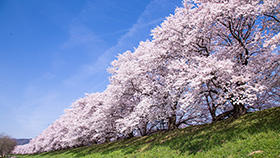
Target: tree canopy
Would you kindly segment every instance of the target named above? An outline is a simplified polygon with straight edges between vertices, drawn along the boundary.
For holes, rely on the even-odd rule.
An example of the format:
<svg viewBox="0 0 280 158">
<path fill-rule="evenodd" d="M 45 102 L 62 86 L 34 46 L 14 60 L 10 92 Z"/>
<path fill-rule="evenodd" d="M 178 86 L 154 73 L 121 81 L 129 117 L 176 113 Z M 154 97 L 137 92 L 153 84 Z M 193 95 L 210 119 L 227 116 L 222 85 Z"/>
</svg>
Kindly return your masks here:
<svg viewBox="0 0 280 158">
<path fill-rule="evenodd" d="M 16 145 L 16 141 L 8 136 L 6 135 L 0 135 L 0 157 L 4 157 L 11 153 L 14 149 L 14 148 Z"/>
</svg>

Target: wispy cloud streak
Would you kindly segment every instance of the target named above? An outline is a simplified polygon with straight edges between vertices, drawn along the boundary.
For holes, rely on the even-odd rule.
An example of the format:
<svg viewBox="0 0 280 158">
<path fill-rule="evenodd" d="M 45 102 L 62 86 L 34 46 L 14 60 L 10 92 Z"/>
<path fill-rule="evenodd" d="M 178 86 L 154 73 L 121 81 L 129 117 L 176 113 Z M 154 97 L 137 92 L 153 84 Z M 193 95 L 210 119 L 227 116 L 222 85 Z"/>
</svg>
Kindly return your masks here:
<svg viewBox="0 0 280 158">
<path fill-rule="evenodd" d="M 67 84 L 75 83 L 79 80 L 84 80 L 91 77 L 95 76 L 99 74 L 105 74 L 108 66 L 110 66 L 110 62 L 114 59 L 116 55 L 122 53 L 127 50 L 130 50 L 137 46 L 140 41 L 150 38 L 150 30 L 157 25 L 163 20 L 165 16 L 169 15 L 165 13 L 172 13 L 175 7 L 181 4 L 181 1 L 156 0 L 153 0 L 148 4 L 143 12 L 139 17 L 136 23 L 129 29 L 127 31 L 124 35 L 120 37 L 116 45 L 108 49 L 92 63 L 87 64 L 83 66 L 79 73 L 71 77 L 64 82 Z M 121 32 L 126 30 L 120 30 Z"/>
</svg>

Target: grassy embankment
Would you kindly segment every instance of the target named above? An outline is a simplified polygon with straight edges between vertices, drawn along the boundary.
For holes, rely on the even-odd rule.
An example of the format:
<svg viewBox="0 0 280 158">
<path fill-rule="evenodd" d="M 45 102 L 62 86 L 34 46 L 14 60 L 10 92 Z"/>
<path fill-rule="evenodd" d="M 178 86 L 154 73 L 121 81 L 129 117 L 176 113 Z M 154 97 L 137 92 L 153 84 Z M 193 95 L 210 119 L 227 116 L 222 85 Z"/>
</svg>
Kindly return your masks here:
<svg viewBox="0 0 280 158">
<path fill-rule="evenodd" d="M 206 157 L 213 158 L 225 157 L 229 158 L 254 157 L 264 158 L 262 157 L 280 158 L 280 107 L 248 114 L 236 120 L 229 119 L 212 124 L 191 127 L 165 132 L 159 132 L 149 136 L 135 138 L 97 145 L 93 145 L 89 147 L 84 147 L 66 150 L 31 155 L 15 156 L 18 158 L 22 157 L 27 158 L 72 158 L 70 157 L 85 158 L 113 157 L 120 158 L 129 157 L 133 158 L 137 157 L 168 158 L 193 157 L 202 158 Z"/>
</svg>

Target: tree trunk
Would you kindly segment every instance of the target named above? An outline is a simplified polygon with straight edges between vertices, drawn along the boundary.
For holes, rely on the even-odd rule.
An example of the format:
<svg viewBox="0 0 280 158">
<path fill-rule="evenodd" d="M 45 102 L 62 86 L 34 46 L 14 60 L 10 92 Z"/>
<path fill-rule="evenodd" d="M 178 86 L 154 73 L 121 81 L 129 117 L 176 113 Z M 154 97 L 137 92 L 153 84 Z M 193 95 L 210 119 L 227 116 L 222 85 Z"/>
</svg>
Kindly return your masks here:
<svg viewBox="0 0 280 158">
<path fill-rule="evenodd" d="M 168 118 L 168 130 L 176 129 L 177 128 L 176 123 L 176 115 L 175 114 L 173 115 L 172 116 Z"/>
<path fill-rule="evenodd" d="M 128 138 L 130 138 L 134 137 L 133 132 L 129 133 L 128 134 Z"/>
<path fill-rule="evenodd" d="M 214 122 L 218 121 L 216 114 L 216 110 L 210 110 L 210 113 L 212 118 L 212 122 Z"/>
<path fill-rule="evenodd" d="M 234 107 L 232 116 L 235 118 L 238 118 L 243 115 L 247 113 L 247 109 L 245 108 L 244 104 L 239 104 L 241 103 L 237 104 L 233 104 L 233 108 Z"/>
<path fill-rule="evenodd" d="M 238 118 L 243 115 L 247 113 L 247 109 L 245 108 L 244 104 L 233 104 L 233 109 L 223 113 L 215 117 L 215 119 L 213 119 L 213 122 L 223 120 L 226 118 L 232 117 L 234 118 Z"/>
</svg>

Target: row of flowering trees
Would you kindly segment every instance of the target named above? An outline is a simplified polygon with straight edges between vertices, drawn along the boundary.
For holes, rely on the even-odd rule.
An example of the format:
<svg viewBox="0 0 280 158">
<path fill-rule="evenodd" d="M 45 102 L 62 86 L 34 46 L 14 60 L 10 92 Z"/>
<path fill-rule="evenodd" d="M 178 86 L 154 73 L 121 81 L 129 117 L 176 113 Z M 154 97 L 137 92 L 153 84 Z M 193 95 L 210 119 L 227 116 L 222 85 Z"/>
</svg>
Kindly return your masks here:
<svg viewBox="0 0 280 158">
<path fill-rule="evenodd" d="M 158 130 L 171 129 L 221 120 L 231 117 L 238 117 L 251 110 L 267 108 L 280 105 L 280 84 L 279 71 L 280 57 L 279 53 L 280 29 L 280 4 L 278 0 L 202 0 L 200 1 L 184 1 L 184 7 L 176 9 L 174 15 L 170 15 L 161 25 L 152 30 L 152 40 L 141 42 L 133 52 L 129 51 L 119 55 L 108 70 L 111 74 L 110 83 L 105 91 L 101 93 L 89 94 L 73 103 L 70 109 L 66 110 L 64 114 L 38 136 L 27 145 L 17 146 L 14 152 L 22 154 L 42 152 L 100 143 L 136 136 L 142 136 Z"/>
</svg>

